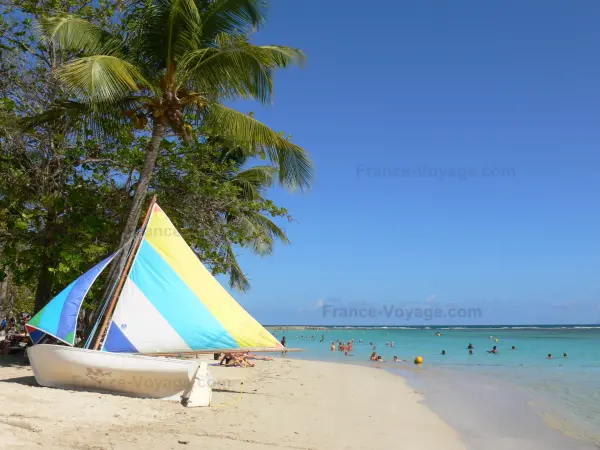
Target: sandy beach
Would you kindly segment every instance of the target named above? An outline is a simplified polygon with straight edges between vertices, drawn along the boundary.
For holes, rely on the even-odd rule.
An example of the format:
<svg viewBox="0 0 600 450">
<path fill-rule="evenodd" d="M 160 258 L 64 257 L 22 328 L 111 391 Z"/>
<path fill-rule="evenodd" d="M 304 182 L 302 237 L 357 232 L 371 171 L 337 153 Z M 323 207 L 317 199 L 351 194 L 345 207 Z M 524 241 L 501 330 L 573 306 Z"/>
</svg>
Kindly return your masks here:
<svg viewBox="0 0 600 450">
<path fill-rule="evenodd" d="M 409 450 L 457 450 L 465 448 L 455 431 L 422 403 L 422 395 L 410 388 L 402 378 L 383 370 L 353 365 L 276 358 L 272 361 L 257 361 L 256 367 L 246 369 L 238 368 L 210 367 L 215 380 L 212 408 L 185 408 L 176 403 L 87 392 L 77 392 L 38 387 L 29 367 L 14 364 L 15 360 L 10 357 L 0 361 L 0 449 L 123 449 L 146 448 L 174 449 L 197 448 L 253 450 L 266 449 L 382 449 L 399 448 Z"/>
</svg>

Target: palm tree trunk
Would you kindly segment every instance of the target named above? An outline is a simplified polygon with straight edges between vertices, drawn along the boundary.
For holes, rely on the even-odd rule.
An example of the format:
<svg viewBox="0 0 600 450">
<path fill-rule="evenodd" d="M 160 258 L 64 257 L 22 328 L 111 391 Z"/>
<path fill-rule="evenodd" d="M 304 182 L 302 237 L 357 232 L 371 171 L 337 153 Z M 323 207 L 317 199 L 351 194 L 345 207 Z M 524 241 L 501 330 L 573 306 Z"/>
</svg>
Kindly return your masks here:
<svg viewBox="0 0 600 450">
<path fill-rule="evenodd" d="M 120 246 L 122 246 L 133 237 L 139 221 L 151 178 L 159 152 L 161 143 L 165 132 L 165 123 L 161 121 L 155 123 L 151 139 L 146 150 L 144 163 L 132 202 L 126 223 L 121 236 Z"/>
<path fill-rule="evenodd" d="M 160 149 L 160 146 L 165 133 L 166 127 L 164 121 L 155 121 L 152 136 L 145 153 L 145 160 L 130 208 L 126 222 L 122 232 L 119 248 L 123 246 L 133 238 L 138 224 L 152 175 Z M 103 294 L 103 299 L 108 298 L 111 290 L 125 266 L 128 254 L 128 251 L 123 251 L 119 257 L 111 265 L 107 281 L 106 288 Z M 102 308 L 102 303 L 96 309 L 90 319 L 90 328 L 97 320 Z"/>
</svg>

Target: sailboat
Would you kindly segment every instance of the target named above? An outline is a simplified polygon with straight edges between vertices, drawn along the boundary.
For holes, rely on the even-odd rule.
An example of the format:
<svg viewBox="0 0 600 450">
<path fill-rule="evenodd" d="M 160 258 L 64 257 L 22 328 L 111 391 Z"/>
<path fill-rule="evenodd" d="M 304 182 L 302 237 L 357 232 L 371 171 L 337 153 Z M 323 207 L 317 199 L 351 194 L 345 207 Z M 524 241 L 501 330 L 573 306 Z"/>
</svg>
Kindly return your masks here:
<svg viewBox="0 0 600 450">
<path fill-rule="evenodd" d="M 212 380 L 205 361 L 170 358 L 164 356 L 237 351 L 281 351 L 284 346 L 259 323 L 225 290 L 200 261 L 153 198 L 141 228 L 137 233 L 113 294 L 108 296 L 98 320 L 84 348 L 75 347 L 78 318 L 84 299 L 97 278 L 122 249 L 105 259 L 74 281 L 54 298 L 27 323 L 26 328 L 34 344 L 27 352 L 37 383 L 43 386 L 64 389 L 106 391 L 133 396 L 182 401 L 185 406 L 209 406 Z M 49 337 L 58 340 L 60 345 L 42 343 Z"/>
</svg>

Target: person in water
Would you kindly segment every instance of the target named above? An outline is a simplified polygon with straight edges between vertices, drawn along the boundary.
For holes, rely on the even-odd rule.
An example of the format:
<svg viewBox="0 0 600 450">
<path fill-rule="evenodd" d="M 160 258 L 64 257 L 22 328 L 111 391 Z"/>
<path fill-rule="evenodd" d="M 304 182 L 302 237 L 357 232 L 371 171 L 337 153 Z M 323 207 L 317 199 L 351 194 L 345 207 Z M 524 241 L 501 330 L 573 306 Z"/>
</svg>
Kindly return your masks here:
<svg viewBox="0 0 600 450">
<path fill-rule="evenodd" d="M 382 356 L 377 356 L 377 361 L 380 362 L 384 362 L 384 359 L 383 361 Z"/>
<path fill-rule="evenodd" d="M 472 350 L 473 348 L 473 346 L 470 342 L 467 348 L 467 349 Z"/>
<path fill-rule="evenodd" d="M 371 361 L 377 361 L 378 358 L 376 352 L 373 352 L 370 358 Z"/>
<path fill-rule="evenodd" d="M 568 357 L 567 353 L 563 353 L 563 357 L 565 358 L 569 358 Z"/>
<path fill-rule="evenodd" d="M 547 357 L 547 359 L 552 359 L 552 355 L 550 352 Z"/>
<path fill-rule="evenodd" d="M 495 347 L 494 345 L 492 349 L 493 350 L 487 351 L 488 353 L 497 354 L 498 352 L 496 345 Z"/>
<path fill-rule="evenodd" d="M 446 355 L 446 351 L 444 350 L 442 350 L 441 355 Z"/>
<path fill-rule="evenodd" d="M 469 349 L 469 354 L 472 355 L 473 354 L 473 350 L 471 349 Z"/>
<path fill-rule="evenodd" d="M 323 334 L 320 341 L 321 343 L 325 340 L 325 336 Z"/>
<path fill-rule="evenodd" d="M 511 350 L 516 350 L 516 347 L 514 346 L 512 346 Z"/>
</svg>

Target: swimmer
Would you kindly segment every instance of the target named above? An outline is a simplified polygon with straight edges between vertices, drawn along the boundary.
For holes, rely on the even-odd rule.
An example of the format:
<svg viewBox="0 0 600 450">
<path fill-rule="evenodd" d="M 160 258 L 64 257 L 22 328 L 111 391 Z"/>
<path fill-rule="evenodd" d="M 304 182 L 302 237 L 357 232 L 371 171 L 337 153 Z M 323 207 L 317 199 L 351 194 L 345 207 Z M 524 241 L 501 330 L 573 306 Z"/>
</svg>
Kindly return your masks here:
<svg viewBox="0 0 600 450">
<path fill-rule="evenodd" d="M 473 349 L 473 346 L 470 342 L 467 348 L 468 349 L 470 350 Z"/>
<path fill-rule="evenodd" d="M 323 334 L 320 341 L 321 343 L 325 340 L 325 336 Z"/>
<path fill-rule="evenodd" d="M 471 349 L 469 349 L 469 354 L 472 355 L 473 354 L 473 350 Z"/>
<path fill-rule="evenodd" d="M 437 332 L 434 334 L 437 336 L 441 336 L 441 333 Z"/>
<path fill-rule="evenodd" d="M 563 353 L 563 357 L 565 358 L 569 358 L 568 357 L 567 353 Z"/>
<path fill-rule="evenodd" d="M 511 350 L 517 350 L 515 346 L 512 346 Z"/>
<path fill-rule="evenodd" d="M 446 355 L 446 351 L 444 350 L 442 350 L 441 355 Z"/>
<path fill-rule="evenodd" d="M 547 359 L 552 359 L 552 355 L 550 352 L 547 357 Z"/>
<path fill-rule="evenodd" d="M 495 354 L 497 354 L 498 353 L 497 348 L 496 346 L 493 346 L 492 350 L 486 352 L 490 353 Z"/>
</svg>

